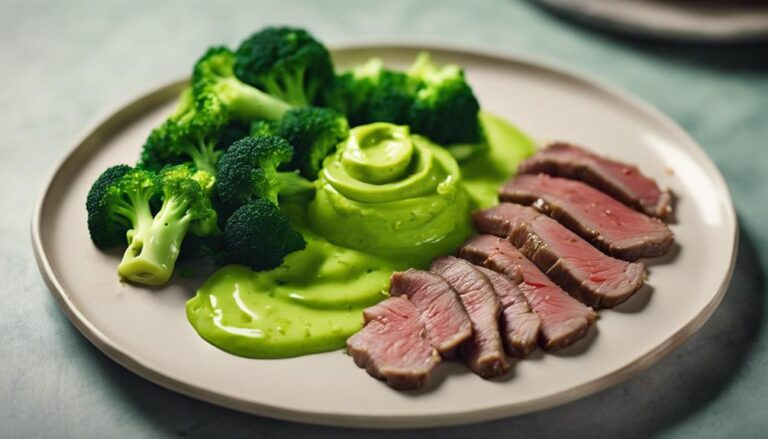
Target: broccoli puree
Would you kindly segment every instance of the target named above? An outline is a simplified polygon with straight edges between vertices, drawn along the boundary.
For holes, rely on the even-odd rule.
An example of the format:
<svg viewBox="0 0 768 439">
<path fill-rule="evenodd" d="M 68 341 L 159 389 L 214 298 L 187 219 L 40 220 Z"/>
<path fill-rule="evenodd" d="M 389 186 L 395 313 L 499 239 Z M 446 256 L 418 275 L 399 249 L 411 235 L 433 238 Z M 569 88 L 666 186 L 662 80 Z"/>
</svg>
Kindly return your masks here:
<svg viewBox="0 0 768 439">
<path fill-rule="evenodd" d="M 481 112 L 481 120 L 489 145 L 488 150 L 458 165 L 443 149 L 418 136 L 409 135 L 407 128 L 378 123 L 352 129 L 349 140 L 327 159 L 317 183 L 317 196 L 309 205 L 282 203 L 281 207 L 307 239 L 307 249 L 289 255 L 281 266 L 271 271 L 257 272 L 235 265 L 221 268 L 204 283 L 186 306 L 188 320 L 203 338 L 217 347 L 240 356 L 258 358 L 283 358 L 333 350 L 344 347 L 347 338 L 362 327 L 362 310 L 386 297 L 391 272 L 412 267 L 425 267 L 435 255 L 448 253 L 472 232 L 468 222 L 470 209 L 494 205 L 499 185 L 512 175 L 518 162 L 535 151 L 534 144 L 528 137 L 499 117 Z"/>
</svg>

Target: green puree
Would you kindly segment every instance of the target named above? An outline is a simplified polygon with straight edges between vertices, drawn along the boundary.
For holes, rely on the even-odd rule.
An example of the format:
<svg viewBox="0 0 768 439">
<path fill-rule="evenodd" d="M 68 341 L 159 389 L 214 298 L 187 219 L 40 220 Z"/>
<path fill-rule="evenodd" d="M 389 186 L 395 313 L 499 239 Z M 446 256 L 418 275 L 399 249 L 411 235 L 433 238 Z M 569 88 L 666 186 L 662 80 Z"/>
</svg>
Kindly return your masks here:
<svg viewBox="0 0 768 439">
<path fill-rule="evenodd" d="M 311 203 L 281 203 L 281 207 L 307 239 L 307 249 L 289 255 L 281 266 L 271 271 L 257 272 L 235 265 L 223 267 L 210 277 L 187 304 L 187 317 L 194 328 L 205 340 L 222 349 L 237 355 L 256 358 L 283 358 L 343 348 L 347 338 L 362 327 L 362 310 L 386 297 L 391 272 L 412 267 L 424 267 L 437 255 L 449 253 L 470 234 L 469 213 L 472 209 L 494 205 L 499 185 L 511 176 L 520 160 L 532 154 L 536 147 L 530 139 L 501 118 L 483 112 L 481 119 L 488 142 L 488 150 L 458 164 L 446 150 L 419 136 L 411 135 L 406 127 L 377 123 L 354 128 L 335 154 L 327 158 L 317 182 L 317 194 Z"/>
</svg>

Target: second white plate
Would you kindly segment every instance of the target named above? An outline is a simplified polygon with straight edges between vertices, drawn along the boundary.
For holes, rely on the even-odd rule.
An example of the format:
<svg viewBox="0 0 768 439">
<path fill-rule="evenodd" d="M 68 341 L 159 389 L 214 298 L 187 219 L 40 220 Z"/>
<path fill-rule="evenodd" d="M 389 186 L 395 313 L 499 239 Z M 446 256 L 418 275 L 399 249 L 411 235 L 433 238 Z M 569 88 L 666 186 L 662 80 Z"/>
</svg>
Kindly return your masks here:
<svg viewBox="0 0 768 439">
<path fill-rule="evenodd" d="M 680 249 L 660 263 L 650 263 L 648 289 L 618 309 L 603 311 L 589 339 L 557 355 L 539 353 L 515 365 L 514 371 L 501 381 L 484 381 L 457 364 L 446 365 L 433 388 L 415 393 L 398 392 L 371 378 L 341 351 L 281 360 L 242 359 L 219 350 L 200 338 L 185 319 L 185 301 L 194 294 L 195 281 L 175 281 L 165 289 L 145 289 L 119 283 L 115 271 L 119 256 L 100 252 L 90 242 L 86 225 L 85 198 L 91 183 L 107 165 L 134 162 L 149 131 L 165 117 L 184 82 L 173 83 L 140 98 L 109 115 L 85 135 L 55 170 L 33 216 L 33 246 L 44 278 L 69 319 L 93 343 L 110 357 L 143 377 L 181 393 L 240 410 L 295 421 L 339 425 L 389 428 L 456 424 L 508 416 L 558 405 L 611 386 L 648 367 L 699 329 L 720 303 L 730 278 L 737 239 L 737 223 L 728 190 L 718 170 L 691 138 L 665 116 L 632 98 L 569 73 L 523 59 L 428 46 L 438 62 L 455 62 L 464 66 L 484 109 L 504 116 L 538 139 L 566 139 L 634 164 L 678 194 L 677 223 L 672 226 Z M 372 45 L 333 51 L 339 67 L 345 68 L 377 55 L 393 66 L 409 65 L 421 47 Z"/>
<path fill-rule="evenodd" d="M 689 42 L 719 42 L 726 43 L 760 41 L 768 40 L 768 3 L 722 0 L 693 1 L 653 0 L 536 0 L 548 7 L 586 22 L 618 31 L 642 35 Z"/>
</svg>

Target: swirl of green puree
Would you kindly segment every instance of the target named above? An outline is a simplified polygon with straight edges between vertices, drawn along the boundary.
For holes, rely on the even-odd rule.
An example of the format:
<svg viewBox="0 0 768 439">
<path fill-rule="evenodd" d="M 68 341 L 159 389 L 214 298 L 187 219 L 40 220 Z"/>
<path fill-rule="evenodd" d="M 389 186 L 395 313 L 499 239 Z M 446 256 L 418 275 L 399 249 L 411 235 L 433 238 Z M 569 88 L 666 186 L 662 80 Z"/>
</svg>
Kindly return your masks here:
<svg viewBox="0 0 768 439">
<path fill-rule="evenodd" d="M 335 244 L 382 255 L 406 254 L 416 261 L 428 259 L 443 250 L 448 250 L 460 243 L 468 230 L 468 198 L 461 184 L 461 173 L 455 159 L 443 148 L 418 135 L 411 135 L 408 127 L 379 122 L 353 128 L 346 142 L 341 145 L 336 153 L 326 158 L 317 183 L 317 194 L 308 211 L 310 225 L 318 233 Z"/>
<path fill-rule="evenodd" d="M 378 123 L 352 128 L 350 138 L 339 145 L 336 153 L 327 158 L 317 181 L 315 198 L 281 202 L 279 206 L 307 241 L 306 249 L 288 255 L 283 264 L 273 270 L 256 272 L 239 265 L 223 266 L 207 280 L 187 303 L 186 311 L 189 322 L 203 339 L 224 350 L 240 356 L 258 358 L 283 358 L 344 348 L 346 339 L 363 327 L 362 310 L 386 297 L 391 272 L 412 267 L 426 267 L 434 256 L 450 253 L 471 233 L 469 209 L 494 205 L 498 186 L 511 176 L 518 162 L 534 151 L 533 143 L 521 132 L 501 118 L 482 113 L 481 120 L 489 147 L 461 163 L 461 168 L 447 150 L 409 132 L 408 128 L 385 123 Z"/>
</svg>

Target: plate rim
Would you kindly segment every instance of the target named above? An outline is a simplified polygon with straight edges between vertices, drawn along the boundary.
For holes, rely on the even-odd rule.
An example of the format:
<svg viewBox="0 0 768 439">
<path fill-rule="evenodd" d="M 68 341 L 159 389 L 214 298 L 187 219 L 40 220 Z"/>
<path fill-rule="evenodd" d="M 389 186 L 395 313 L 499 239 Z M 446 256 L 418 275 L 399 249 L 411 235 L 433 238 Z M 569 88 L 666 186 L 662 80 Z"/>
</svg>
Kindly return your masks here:
<svg viewBox="0 0 768 439">
<path fill-rule="evenodd" d="M 104 334 L 77 308 L 57 278 L 43 247 L 42 236 L 42 212 L 52 185 L 62 169 L 79 150 L 83 143 L 99 128 L 110 123 L 130 109 L 157 98 L 184 84 L 188 78 L 171 80 L 147 89 L 110 107 L 85 127 L 70 145 L 61 158 L 55 162 L 45 181 L 32 213 L 30 233 L 35 260 L 44 282 L 65 315 L 84 337 L 108 357 L 130 371 L 155 384 L 183 395 L 239 411 L 283 420 L 308 424 L 361 428 L 393 429 L 447 426 L 466 424 L 514 416 L 554 407 L 582 398 L 614 386 L 644 371 L 683 344 L 705 324 L 721 303 L 733 276 L 739 242 L 739 225 L 730 190 L 721 172 L 699 144 L 684 130 L 668 116 L 642 100 L 603 81 L 594 79 L 571 68 L 525 54 L 485 49 L 470 45 L 442 42 L 426 39 L 366 39 L 362 38 L 350 43 L 330 45 L 332 53 L 359 50 L 423 50 L 464 55 L 521 65 L 568 77 L 614 97 L 635 108 L 690 144 L 699 164 L 708 167 L 708 174 L 723 191 L 726 203 L 726 217 L 734 226 L 729 267 L 714 297 L 696 316 L 673 333 L 663 342 L 625 366 L 605 375 L 580 384 L 553 395 L 547 395 L 522 404 L 518 403 L 455 413 L 448 412 L 428 416 L 354 415 L 290 409 L 220 394 L 156 371 L 148 361 L 141 361 Z M 399 419 L 397 425 L 390 422 L 395 418 Z"/>
</svg>

